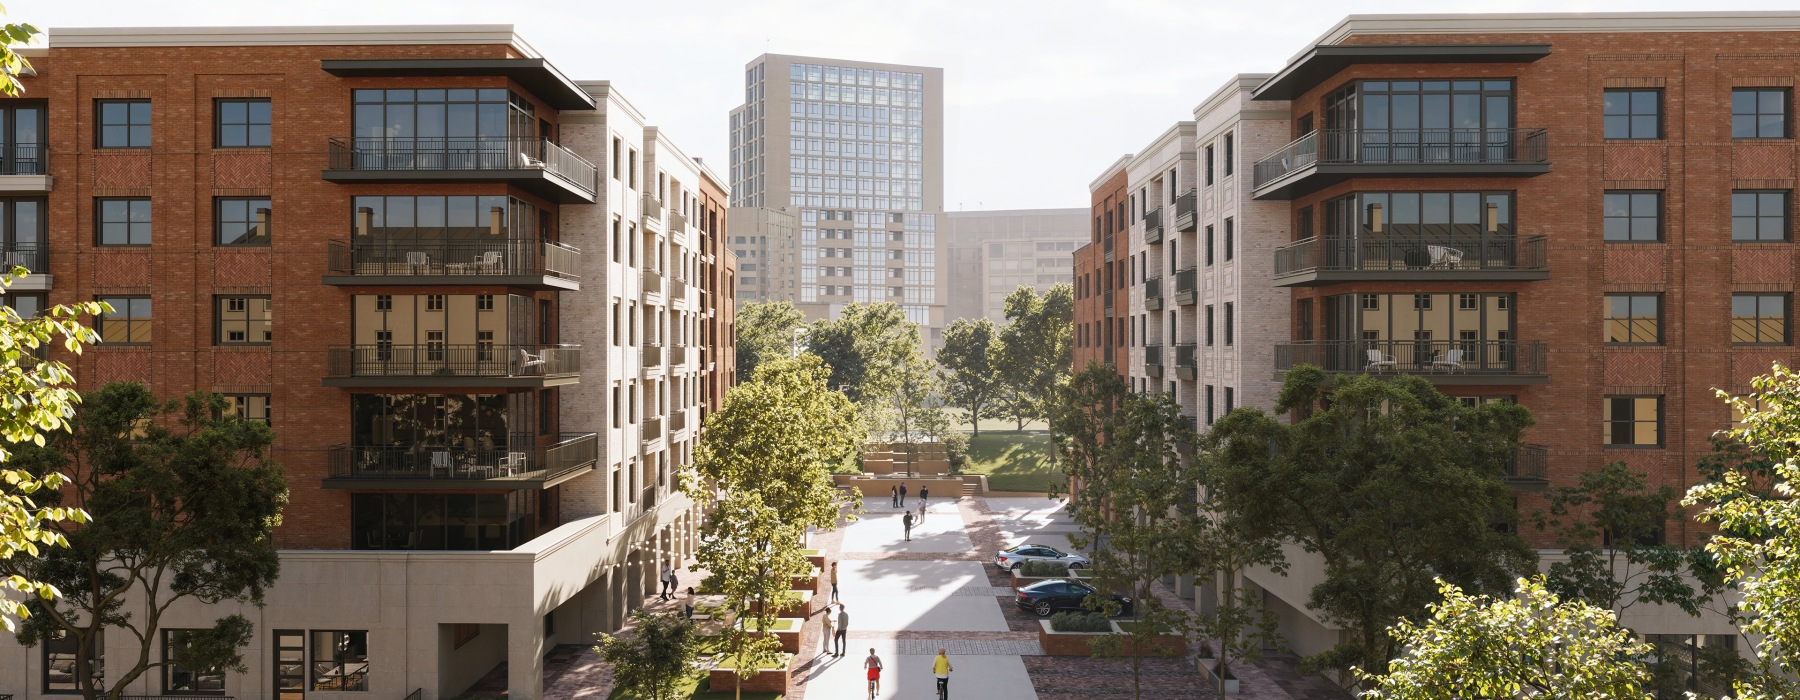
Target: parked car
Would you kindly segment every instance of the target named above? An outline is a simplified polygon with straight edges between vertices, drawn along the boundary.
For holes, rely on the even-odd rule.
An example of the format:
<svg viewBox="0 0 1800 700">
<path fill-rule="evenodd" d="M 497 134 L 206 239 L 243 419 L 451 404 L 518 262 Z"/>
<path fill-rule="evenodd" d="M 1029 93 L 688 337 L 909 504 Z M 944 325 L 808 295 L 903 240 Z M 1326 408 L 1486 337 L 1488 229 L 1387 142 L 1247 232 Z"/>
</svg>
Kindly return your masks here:
<svg viewBox="0 0 1800 700">
<path fill-rule="evenodd" d="M 1069 569 L 1082 569 L 1091 567 L 1088 559 L 1080 555 L 1062 552 L 1047 546 L 1029 543 L 998 552 L 994 563 L 1001 569 L 1009 571 L 1018 569 L 1025 561 L 1051 561 L 1064 563 Z"/>
<path fill-rule="evenodd" d="M 1021 588 L 1017 591 L 1016 601 L 1020 608 L 1046 618 L 1058 610 L 1084 610 L 1083 603 L 1096 589 L 1076 581 L 1055 579 L 1038 582 Z M 1131 598 L 1114 594 L 1110 597 L 1119 607 L 1119 616 L 1131 615 L 1133 603 Z"/>
</svg>

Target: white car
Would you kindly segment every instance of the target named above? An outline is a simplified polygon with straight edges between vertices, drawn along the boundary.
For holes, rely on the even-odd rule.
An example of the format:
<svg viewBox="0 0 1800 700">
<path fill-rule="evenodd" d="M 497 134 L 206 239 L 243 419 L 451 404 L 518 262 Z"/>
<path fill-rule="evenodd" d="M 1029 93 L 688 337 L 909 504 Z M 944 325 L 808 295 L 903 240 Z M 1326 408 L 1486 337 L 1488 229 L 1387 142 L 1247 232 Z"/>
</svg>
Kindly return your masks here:
<svg viewBox="0 0 1800 700">
<path fill-rule="evenodd" d="M 1000 569 L 1008 571 L 1019 569 L 1026 561 L 1047 561 L 1064 563 L 1069 569 L 1084 569 L 1090 567 L 1089 559 L 1080 555 L 1063 552 L 1047 546 L 1028 543 L 1001 551 L 996 556 L 995 563 Z"/>
</svg>

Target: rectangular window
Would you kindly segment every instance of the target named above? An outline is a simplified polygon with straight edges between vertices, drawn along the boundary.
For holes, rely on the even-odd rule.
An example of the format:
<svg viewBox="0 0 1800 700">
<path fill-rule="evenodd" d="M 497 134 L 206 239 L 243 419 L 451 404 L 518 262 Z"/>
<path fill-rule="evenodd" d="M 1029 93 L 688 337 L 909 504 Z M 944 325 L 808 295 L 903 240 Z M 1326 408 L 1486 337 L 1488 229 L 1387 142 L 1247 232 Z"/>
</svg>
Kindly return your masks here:
<svg viewBox="0 0 1800 700">
<path fill-rule="evenodd" d="M 1731 234 L 1733 242 L 1783 242 L 1789 240 L 1789 193 L 1785 191 L 1732 191 L 1732 223 Z"/>
<path fill-rule="evenodd" d="M 1215 181 L 1215 170 L 1214 147 L 1210 145 L 1204 148 L 1205 184 L 1211 186 Z"/>
<path fill-rule="evenodd" d="M 266 148 L 271 146 L 272 107 L 269 99 L 221 99 L 215 101 L 215 148 Z"/>
<path fill-rule="evenodd" d="M 446 295 L 436 294 L 431 295 L 427 295 L 427 311 L 443 311 L 445 307 L 445 299 Z"/>
<path fill-rule="evenodd" d="M 268 246 L 270 242 L 270 222 L 272 210 L 271 200 L 267 198 L 215 198 L 214 214 L 215 244 L 221 246 Z"/>
<path fill-rule="evenodd" d="M 1662 240 L 1662 191 L 1608 191 L 1603 194 L 1603 240 L 1607 242 L 1657 242 Z"/>
<path fill-rule="evenodd" d="M 96 144 L 97 148 L 147 148 L 151 146 L 151 102 L 147 100 L 101 100 L 96 103 Z"/>
<path fill-rule="evenodd" d="M 147 198 L 96 198 L 97 215 L 96 244 L 102 246 L 149 246 L 152 241 L 151 199 Z"/>
<path fill-rule="evenodd" d="M 1662 396 L 1609 396 L 1604 398 L 1603 419 L 1605 426 L 1604 445 L 1619 447 L 1660 447 L 1662 443 Z"/>
<path fill-rule="evenodd" d="M 1736 345 L 1788 345 L 1788 321 L 1790 310 L 1790 296 L 1786 294 L 1733 294 L 1732 299 L 1732 343 Z"/>
<path fill-rule="evenodd" d="M 1224 228 L 1223 245 L 1223 254 L 1224 260 L 1229 261 L 1233 260 L 1234 256 L 1234 218 L 1226 218 L 1223 223 Z"/>
<path fill-rule="evenodd" d="M 216 298 L 215 343 L 219 345 L 265 345 L 272 342 L 272 310 L 270 296 L 222 296 Z"/>
<path fill-rule="evenodd" d="M 477 311 L 494 311 L 494 294 L 478 294 L 475 299 Z"/>
<path fill-rule="evenodd" d="M 43 686 L 45 694 L 74 694 L 80 692 L 76 680 L 76 656 L 80 648 L 77 641 L 69 636 L 65 630 L 58 629 L 48 633 L 41 643 L 42 654 Z M 104 637 L 103 632 L 90 639 L 87 646 L 91 661 L 89 672 L 95 688 L 104 687 Z"/>
<path fill-rule="evenodd" d="M 1780 88 L 1733 88 L 1731 99 L 1732 115 L 1732 139 L 1779 139 L 1788 137 L 1787 117 L 1789 90 Z"/>
<path fill-rule="evenodd" d="M 1223 334 L 1225 347 L 1234 345 L 1234 302 L 1226 302 L 1224 305 L 1224 313 Z M 1227 393 L 1231 390 L 1227 388 Z"/>
<path fill-rule="evenodd" d="M 1205 263 L 1208 267 L 1214 264 L 1215 248 L 1215 234 L 1213 226 L 1209 225 L 1205 227 Z"/>
<path fill-rule="evenodd" d="M 368 633 L 364 631 L 315 631 L 311 632 L 311 662 L 312 671 L 310 687 L 311 692 L 368 691 L 369 662 L 368 645 Z"/>
<path fill-rule="evenodd" d="M 1205 346 L 1214 346 L 1214 325 L 1215 318 L 1213 305 L 1206 305 L 1205 310 Z"/>
<path fill-rule="evenodd" d="M 1661 117 L 1662 93 L 1661 89 L 1608 89 L 1603 92 L 1604 139 L 1654 140 L 1662 138 L 1662 122 Z"/>
<path fill-rule="evenodd" d="M 1234 409 L 1235 400 L 1233 387 L 1225 387 L 1223 391 L 1223 413 L 1228 414 Z"/>
<path fill-rule="evenodd" d="M 234 414 L 243 419 L 261 422 L 266 425 L 271 423 L 270 404 L 270 394 L 232 394 L 225 397 L 231 402 Z"/>
<path fill-rule="evenodd" d="M 166 629 L 162 631 L 163 694 L 224 694 L 225 673 L 221 668 L 187 668 L 176 661 L 186 653 L 192 637 L 204 630 Z"/>
<path fill-rule="evenodd" d="M 1207 425 L 1212 425 L 1215 420 L 1215 389 L 1213 385 L 1206 385 L 1204 390 L 1205 398 L 1205 421 Z"/>
<path fill-rule="evenodd" d="M 1603 320 L 1606 335 L 1605 342 L 1612 345 L 1655 345 L 1661 343 L 1661 294 L 1609 294 L 1604 297 Z"/>
<path fill-rule="evenodd" d="M 96 298 L 97 300 L 109 304 L 113 310 L 109 313 L 103 313 L 96 319 L 101 342 L 114 345 L 147 344 L 152 343 L 152 302 L 149 296 L 113 296 Z"/>
<path fill-rule="evenodd" d="M 1223 138 L 1223 174 L 1230 177 L 1234 171 L 1234 133 L 1226 133 Z M 1231 391 L 1227 388 L 1227 392 Z"/>
<path fill-rule="evenodd" d="M 1429 294 L 1413 294 L 1413 308 L 1416 310 L 1430 310 L 1433 306 L 1433 295 Z"/>
</svg>

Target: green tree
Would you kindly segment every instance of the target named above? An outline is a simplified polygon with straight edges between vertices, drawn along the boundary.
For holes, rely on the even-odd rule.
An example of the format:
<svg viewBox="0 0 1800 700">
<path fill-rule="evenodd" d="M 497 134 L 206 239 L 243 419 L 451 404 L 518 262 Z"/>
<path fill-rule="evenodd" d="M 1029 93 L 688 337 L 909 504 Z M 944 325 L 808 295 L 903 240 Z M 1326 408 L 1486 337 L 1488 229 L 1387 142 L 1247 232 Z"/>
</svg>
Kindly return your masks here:
<svg viewBox="0 0 1800 700">
<path fill-rule="evenodd" d="M 967 414 L 975 435 L 979 436 L 980 420 L 999 416 L 999 403 L 1006 392 L 1006 380 L 997 369 L 997 359 L 1003 352 L 994 323 L 985 317 L 977 320 L 958 319 L 945 330 L 943 346 L 936 355 L 945 392 L 951 404 L 963 409 Z"/>
<path fill-rule="evenodd" d="M 741 697 L 742 680 L 754 677 L 760 668 L 782 667 L 786 657 L 777 636 L 769 630 L 777 623 L 777 605 L 771 603 L 785 598 L 793 578 L 811 570 L 811 563 L 801 552 L 801 539 L 805 528 L 782 520 L 777 510 L 764 501 L 760 490 L 739 488 L 720 492 L 702 529 L 702 538 L 696 553 L 697 564 L 709 571 L 708 585 L 725 598 L 725 606 L 736 613 L 736 621 L 725 630 L 722 658 L 729 660 L 735 672 L 737 695 Z"/>
<path fill-rule="evenodd" d="M 65 547 L 69 544 L 62 530 L 49 525 L 61 522 L 85 523 L 88 514 L 79 508 L 40 504 L 39 493 L 55 493 L 67 483 L 67 476 L 57 471 L 34 472 L 13 466 L 10 445 L 45 445 L 47 434 L 65 430 L 73 420 L 80 397 L 73 388 L 74 380 L 67 366 L 58 361 L 42 359 L 58 337 L 66 350 L 79 354 L 84 346 L 98 341 L 97 335 L 78 321 L 82 314 L 96 314 L 112 310 L 102 303 L 91 302 L 54 307 L 31 319 L 21 319 L 13 308 L 0 304 L 0 572 L 5 562 L 18 555 L 39 557 L 46 547 Z M 49 600 L 60 594 L 53 584 L 16 574 L 0 577 L 0 590 L 11 590 L 26 598 Z M 0 595 L 0 624 L 8 632 L 18 632 L 17 621 L 29 616 L 30 608 L 22 600 Z M 0 276 L 0 290 L 11 285 L 28 273 L 24 268 L 15 268 Z M 14 73 L 7 72 L 2 80 L 16 88 Z"/>
<path fill-rule="evenodd" d="M 1347 631 L 1337 647 L 1307 660 L 1312 668 L 1384 668 L 1399 650 L 1384 630 L 1400 618 L 1417 618 L 1437 596 L 1436 576 L 1477 592 L 1503 592 L 1517 576 L 1534 569 L 1536 553 L 1519 538 L 1497 526 L 1514 521 L 1511 493 L 1503 480 L 1505 465 L 1520 447 L 1520 433 L 1532 420 L 1524 408 L 1507 402 L 1465 407 L 1417 377 L 1342 376 L 1334 379 L 1318 368 L 1305 366 L 1289 371 L 1275 409 L 1300 417 L 1292 423 L 1253 409 L 1235 410 L 1213 425 L 1205 486 L 1215 492 L 1214 512 L 1251 536 L 1292 542 L 1323 559 L 1326 578 L 1312 589 L 1308 606 Z"/>
<path fill-rule="evenodd" d="M 800 344 L 806 327 L 803 315 L 789 300 L 744 303 L 736 308 L 734 321 L 737 332 L 736 347 L 736 365 L 741 377 L 753 376 L 757 365 L 768 359 L 793 355 Z"/>
<path fill-rule="evenodd" d="M 1358 676 L 1372 687 L 1362 695 L 1369 700 L 1437 700 L 1451 698 L 1527 698 L 1547 700 L 1648 700 L 1649 668 L 1632 660 L 1648 655 L 1653 648 L 1619 625 L 1614 612 L 1579 601 L 1563 601 L 1537 580 L 1519 579 L 1517 596 L 1498 600 L 1465 594 L 1457 586 L 1440 582 L 1443 601 L 1431 604 L 1422 625 L 1401 618 L 1389 632 L 1396 646 L 1406 651 L 1387 665 L 1385 675 L 1373 675 L 1357 669 Z"/>
<path fill-rule="evenodd" d="M 692 623 L 680 615 L 669 613 L 658 614 L 640 609 L 631 613 L 635 631 L 631 636 L 600 635 L 600 644 L 594 648 L 612 668 L 616 684 L 650 700 L 676 700 L 676 685 L 691 673 L 699 650 L 699 640 Z"/>
<path fill-rule="evenodd" d="M 856 403 L 866 406 L 892 406 L 916 361 L 922 355 L 918 326 L 907 320 L 901 308 L 890 302 L 868 304 L 854 303 L 845 306 L 836 319 L 816 321 L 807 334 L 808 349 L 821 358 L 830 370 L 829 386 L 840 389 Z"/>
<path fill-rule="evenodd" d="M 26 44 L 42 32 L 31 24 L 19 23 L 7 23 L 0 27 L 0 92 L 9 97 L 17 97 L 25 91 L 18 77 L 29 73 L 32 67 L 26 58 L 15 51 L 13 47 Z M 5 12 L 4 7 L 0 7 L 0 12 Z"/>
<path fill-rule="evenodd" d="M 159 401 L 140 383 L 114 383 L 86 395 L 71 432 L 54 435 L 45 447 L 25 446 L 15 452 L 18 464 L 38 476 L 67 470 L 75 475 L 54 498 L 85 508 L 93 518 L 84 526 L 56 526 L 69 543 L 68 549 L 49 549 L 43 556 L 0 561 L 0 572 L 54 584 L 69 594 L 54 602 L 38 601 L 17 635 L 21 643 L 30 647 L 60 633 L 76 647 L 76 681 L 85 698 L 116 698 L 147 672 L 166 665 L 154 655 L 164 614 L 179 601 L 261 603 L 266 589 L 277 579 L 279 562 L 272 537 L 288 492 L 282 471 L 269 457 L 273 434 L 266 424 L 237 417 L 221 395 L 196 392 L 179 401 Z M 211 628 L 189 633 L 178 662 L 186 669 L 245 670 L 241 649 L 252 640 L 253 624 L 243 615 L 219 617 Z M 87 653 L 103 631 L 127 633 L 141 652 L 133 659 L 112 659 L 105 669 L 107 692 L 96 687 L 101 672 Z"/>
<path fill-rule="evenodd" d="M 1052 450 L 1066 478 L 1061 490 L 1049 494 L 1066 496 L 1068 511 L 1086 533 L 1091 553 L 1097 558 L 1099 542 L 1103 541 L 1112 512 L 1107 496 L 1126 472 L 1123 450 L 1116 449 L 1130 390 L 1113 365 L 1093 361 L 1062 386 L 1050 411 Z"/>
<path fill-rule="evenodd" d="M 1073 287 L 1068 284 L 1058 284 L 1041 295 L 1030 287 L 1020 286 L 1005 299 L 1004 312 L 1008 322 L 1000 331 L 1000 343 L 1005 350 L 996 366 L 1005 378 L 1008 390 L 1005 400 L 1008 413 L 1014 417 L 1022 430 L 1024 421 L 1048 417 L 1056 400 L 1057 388 L 1065 382 L 1073 369 Z"/>
<path fill-rule="evenodd" d="M 1738 426 L 1721 433 L 1715 441 L 1715 454 L 1700 466 L 1707 479 L 1689 490 L 1682 504 L 1703 507 L 1696 519 L 1719 528 L 1706 546 L 1741 597 L 1734 615 L 1757 661 L 1736 684 L 1739 695 L 1749 698 L 1800 697 L 1800 619 L 1800 501 L 1793 497 L 1800 484 L 1800 374 L 1777 363 L 1770 374 L 1753 380 L 1751 396 L 1735 397 L 1719 392 L 1744 417 Z"/>
<path fill-rule="evenodd" d="M 1279 617 L 1264 605 L 1258 592 L 1238 585 L 1243 571 L 1252 567 L 1265 567 L 1274 573 L 1285 575 L 1287 566 L 1280 549 L 1280 540 L 1270 532 L 1223 514 L 1217 490 L 1201 488 L 1192 507 L 1201 515 L 1196 532 L 1181 544 L 1196 550 L 1189 557 L 1201 564 L 1194 569 L 1215 582 L 1213 611 L 1199 616 L 1197 627 L 1204 637 L 1217 641 L 1216 691 L 1223 697 L 1233 660 L 1248 663 L 1258 660 L 1266 648 L 1282 648 L 1283 641 L 1277 630 Z M 1199 438 L 1196 459 L 1202 484 L 1215 467 L 1213 461 L 1220 447 L 1221 434 L 1209 432 Z"/>
</svg>

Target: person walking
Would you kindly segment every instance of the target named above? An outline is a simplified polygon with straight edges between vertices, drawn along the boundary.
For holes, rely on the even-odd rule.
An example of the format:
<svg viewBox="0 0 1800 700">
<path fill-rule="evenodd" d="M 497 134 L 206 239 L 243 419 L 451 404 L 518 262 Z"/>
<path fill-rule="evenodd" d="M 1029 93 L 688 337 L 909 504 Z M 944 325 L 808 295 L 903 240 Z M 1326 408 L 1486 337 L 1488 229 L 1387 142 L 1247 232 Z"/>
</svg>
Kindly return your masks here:
<svg viewBox="0 0 1800 700">
<path fill-rule="evenodd" d="M 905 541 L 910 541 L 910 532 L 914 523 L 914 516 L 912 511 L 908 510 L 903 515 L 903 519 L 902 519 L 905 536 Z"/>
<path fill-rule="evenodd" d="M 831 608 L 828 604 L 822 615 L 822 627 L 823 633 L 821 641 L 823 649 L 820 653 L 828 655 L 832 655 L 834 639 L 833 630 L 833 620 Z"/>
<path fill-rule="evenodd" d="M 899 499 L 900 497 L 899 507 L 904 508 L 906 507 L 907 488 L 903 481 L 899 487 Z"/>
<path fill-rule="evenodd" d="M 693 587 L 687 587 L 683 600 L 684 614 L 685 618 L 691 621 L 693 617 L 695 609 L 695 591 Z"/>
<path fill-rule="evenodd" d="M 948 688 L 949 674 L 954 670 L 947 656 L 946 648 L 940 648 L 933 662 L 933 671 L 937 681 L 938 700 L 948 700 Z"/>
<path fill-rule="evenodd" d="M 896 508 L 900 508 L 900 499 L 898 486 L 890 486 L 890 493 L 891 507 Z"/>
<path fill-rule="evenodd" d="M 920 487 L 918 498 L 921 503 L 922 503 L 928 499 L 929 489 L 928 485 Z"/>
<path fill-rule="evenodd" d="M 834 561 L 830 567 L 830 600 L 833 604 L 839 602 L 838 562 Z"/>
<path fill-rule="evenodd" d="M 869 700 L 873 700 L 879 692 L 880 673 L 883 667 L 882 662 L 876 654 L 874 648 L 870 648 L 869 656 L 865 660 L 865 668 L 867 672 L 869 695 Z"/>
<path fill-rule="evenodd" d="M 659 593 L 659 600 L 666 601 L 670 599 L 670 582 L 673 576 L 673 571 L 671 565 L 665 562 L 661 569 L 659 580 L 661 584 L 661 589 Z"/>
<path fill-rule="evenodd" d="M 842 603 L 837 606 L 839 611 L 834 633 L 834 639 L 836 647 L 836 656 L 843 657 L 847 649 L 847 630 L 849 619 L 846 608 Z"/>
<path fill-rule="evenodd" d="M 921 494 L 919 501 L 917 522 L 922 524 L 928 510 L 926 502 Z"/>
<path fill-rule="evenodd" d="M 669 594 L 669 598 L 672 600 L 679 596 L 680 592 L 679 577 L 680 566 L 678 564 L 668 571 L 666 584 Z"/>
</svg>

